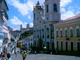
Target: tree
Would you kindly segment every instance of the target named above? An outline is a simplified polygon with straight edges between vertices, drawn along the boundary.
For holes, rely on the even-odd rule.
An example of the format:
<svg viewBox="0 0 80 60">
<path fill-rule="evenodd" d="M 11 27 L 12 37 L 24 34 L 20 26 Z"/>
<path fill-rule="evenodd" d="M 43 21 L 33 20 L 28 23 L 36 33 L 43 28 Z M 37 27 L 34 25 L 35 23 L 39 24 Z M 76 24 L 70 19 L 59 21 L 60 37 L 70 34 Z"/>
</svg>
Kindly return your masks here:
<svg viewBox="0 0 80 60">
<path fill-rule="evenodd" d="M 43 50 L 43 41 L 44 40 L 40 39 L 38 41 L 38 47 L 36 47 L 40 50 L 38 51 L 41 51 Z"/>
</svg>

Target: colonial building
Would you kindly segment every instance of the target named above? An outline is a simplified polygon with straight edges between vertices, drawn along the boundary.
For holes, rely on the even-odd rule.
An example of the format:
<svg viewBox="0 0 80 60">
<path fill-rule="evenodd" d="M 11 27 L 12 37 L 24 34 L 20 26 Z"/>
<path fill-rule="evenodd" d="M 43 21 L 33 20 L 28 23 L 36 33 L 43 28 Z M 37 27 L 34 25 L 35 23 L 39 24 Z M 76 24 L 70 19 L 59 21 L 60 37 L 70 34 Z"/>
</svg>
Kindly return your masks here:
<svg viewBox="0 0 80 60">
<path fill-rule="evenodd" d="M 4 52 L 6 49 L 8 44 L 8 40 L 10 40 L 9 31 L 7 25 L 8 17 L 7 12 L 9 9 L 8 8 L 5 0 L 0 0 L 0 40 L 4 41 L 3 42 L 3 46 L 2 47 Z"/>
<path fill-rule="evenodd" d="M 31 50 L 31 48 L 34 44 L 33 35 L 32 35 L 30 36 L 29 36 L 26 38 L 22 40 L 23 47 L 27 49 L 27 50 Z"/>
<path fill-rule="evenodd" d="M 40 5 L 39 0 L 36 5 L 36 7 L 35 5 L 33 11 L 34 17 L 33 21 L 34 27 L 33 26 L 34 31 L 33 36 L 34 34 L 34 40 L 37 47 L 38 45 L 38 41 L 41 40 L 43 41 L 43 46 L 42 44 L 43 48 L 46 47 L 48 52 L 53 50 L 53 46 L 54 34 L 54 25 L 52 24 L 55 24 L 59 22 L 60 20 L 60 0 L 45 0 L 44 5 L 46 7 L 42 8 L 44 7 Z"/>
<path fill-rule="evenodd" d="M 21 24 L 20 26 L 20 31 L 23 32 L 28 31 L 30 28 L 29 24 L 28 25 L 27 23 L 26 28 L 23 28 Z"/>
<path fill-rule="evenodd" d="M 40 45 L 38 44 L 41 39 L 43 42 L 42 44 L 43 48 L 46 47 L 47 51 L 53 51 L 55 48 L 55 50 L 64 51 L 80 51 L 80 14 L 77 15 L 67 19 L 63 20 L 61 20 L 60 15 L 61 17 L 60 12 L 60 0 L 45 0 L 44 5 L 44 9 L 43 6 L 40 5 L 39 0 L 36 5 L 35 7 L 34 5 L 33 14 L 34 15 L 33 24 L 34 24 L 33 29 L 34 29 L 33 36 L 35 44 L 36 47 Z"/>
<path fill-rule="evenodd" d="M 80 51 L 80 14 L 77 15 L 72 17 L 65 20 L 61 21 L 54 25 L 55 29 L 54 27 L 55 34 L 54 32 L 55 38 L 56 42 L 55 40 L 55 46 L 56 50 L 62 51 L 60 50 L 65 51 Z"/>
</svg>

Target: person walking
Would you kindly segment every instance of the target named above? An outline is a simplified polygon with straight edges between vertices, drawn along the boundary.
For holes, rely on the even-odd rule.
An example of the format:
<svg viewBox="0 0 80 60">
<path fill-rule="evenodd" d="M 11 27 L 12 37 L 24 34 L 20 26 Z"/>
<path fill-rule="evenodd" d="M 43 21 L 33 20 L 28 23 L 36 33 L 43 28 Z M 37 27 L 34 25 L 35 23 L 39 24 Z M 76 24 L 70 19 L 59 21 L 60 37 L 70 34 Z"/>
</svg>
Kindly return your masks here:
<svg viewBox="0 0 80 60">
<path fill-rule="evenodd" d="M 5 59 L 5 55 L 2 51 L 1 56 L 1 60 L 4 60 Z"/>
<path fill-rule="evenodd" d="M 14 51 L 15 57 L 17 57 L 17 53 L 18 52 Z"/>
<path fill-rule="evenodd" d="M 23 60 L 27 59 L 26 58 L 26 52 L 23 52 L 22 54 Z"/>
<path fill-rule="evenodd" d="M 9 52 L 7 55 L 7 60 L 12 60 Z"/>
</svg>

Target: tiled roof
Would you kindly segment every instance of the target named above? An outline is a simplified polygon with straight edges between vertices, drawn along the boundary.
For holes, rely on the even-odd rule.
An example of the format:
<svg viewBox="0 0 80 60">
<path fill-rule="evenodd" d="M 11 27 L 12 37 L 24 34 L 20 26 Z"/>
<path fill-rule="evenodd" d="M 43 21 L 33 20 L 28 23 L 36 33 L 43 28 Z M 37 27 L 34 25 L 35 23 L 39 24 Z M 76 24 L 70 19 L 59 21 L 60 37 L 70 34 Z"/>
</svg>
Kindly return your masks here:
<svg viewBox="0 0 80 60">
<path fill-rule="evenodd" d="M 73 20 L 80 17 L 80 14 L 76 15 L 67 19 L 59 21 L 62 22 L 72 20 Z"/>
</svg>

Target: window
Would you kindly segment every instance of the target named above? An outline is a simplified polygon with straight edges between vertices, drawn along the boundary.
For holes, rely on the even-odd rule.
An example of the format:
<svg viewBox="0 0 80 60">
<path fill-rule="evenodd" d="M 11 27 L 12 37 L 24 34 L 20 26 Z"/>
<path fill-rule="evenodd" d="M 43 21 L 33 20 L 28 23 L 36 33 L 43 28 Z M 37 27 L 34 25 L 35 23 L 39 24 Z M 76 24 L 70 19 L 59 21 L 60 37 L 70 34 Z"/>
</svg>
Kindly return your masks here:
<svg viewBox="0 0 80 60">
<path fill-rule="evenodd" d="M 31 45 L 32 47 L 32 42 Z"/>
<path fill-rule="evenodd" d="M 61 50 L 63 50 L 63 42 L 61 40 Z"/>
<path fill-rule="evenodd" d="M 60 37 L 62 37 L 62 29 L 60 32 Z"/>
<path fill-rule="evenodd" d="M 68 37 L 68 32 L 69 31 L 65 30 L 65 37 Z"/>
<path fill-rule="evenodd" d="M 73 29 L 70 29 L 70 37 L 73 37 Z"/>
<path fill-rule="evenodd" d="M 68 51 L 68 42 L 65 42 L 66 46 L 66 51 Z"/>
<path fill-rule="evenodd" d="M 48 20 L 49 20 L 48 16 L 47 19 Z"/>
<path fill-rule="evenodd" d="M 49 11 L 49 7 L 50 6 L 46 5 L 46 10 L 47 14 Z"/>
<path fill-rule="evenodd" d="M 58 40 L 57 42 L 57 51 L 58 49 Z"/>
<path fill-rule="evenodd" d="M 53 8 L 55 9 L 53 9 L 55 13 L 56 11 L 57 13 L 57 3 L 56 5 L 55 3 Z"/>
<path fill-rule="evenodd" d="M 80 51 L 80 42 L 77 42 L 77 51 Z"/>
<path fill-rule="evenodd" d="M 35 12 L 34 14 L 34 20 L 35 18 Z"/>
<path fill-rule="evenodd" d="M 58 37 L 58 31 L 56 31 L 56 37 Z"/>
<path fill-rule="evenodd" d="M 73 42 L 71 42 L 71 51 L 73 51 Z"/>
<path fill-rule="evenodd" d="M 47 38 L 49 38 L 49 35 L 47 35 Z"/>
<path fill-rule="evenodd" d="M 37 38 L 39 38 L 39 35 L 37 35 Z"/>
<path fill-rule="evenodd" d="M 80 29 L 76 29 L 76 36 L 79 37 L 80 37 Z"/>
</svg>

